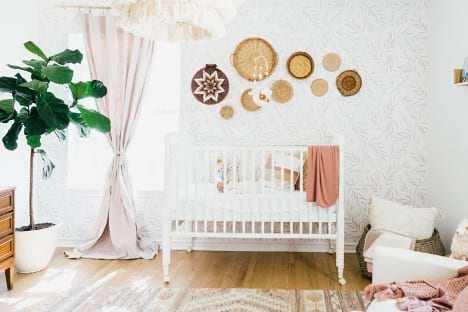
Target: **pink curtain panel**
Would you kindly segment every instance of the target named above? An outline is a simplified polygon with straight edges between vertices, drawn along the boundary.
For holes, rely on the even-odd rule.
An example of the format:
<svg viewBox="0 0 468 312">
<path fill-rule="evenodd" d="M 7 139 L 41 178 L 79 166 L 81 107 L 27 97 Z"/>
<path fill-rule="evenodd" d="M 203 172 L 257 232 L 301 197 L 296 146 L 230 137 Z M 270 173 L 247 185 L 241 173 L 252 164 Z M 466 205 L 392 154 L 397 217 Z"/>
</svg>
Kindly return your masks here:
<svg viewBox="0 0 468 312">
<path fill-rule="evenodd" d="M 137 229 L 135 203 L 132 191 L 132 185 L 127 167 L 126 151 L 131 141 L 138 118 L 141 106 L 141 99 L 148 76 L 154 49 L 154 41 L 137 37 L 116 27 L 111 16 L 97 16 L 82 14 L 82 21 L 88 61 L 92 79 L 102 80 L 109 90 L 107 96 L 97 102 L 98 110 L 111 119 L 111 132 L 106 136 L 113 152 L 113 159 L 108 172 L 102 201 L 95 224 L 90 224 L 90 233 L 87 241 L 70 252 L 66 253 L 69 258 L 119 259 L 133 259 L 137 258 L 152 259 L 156 255 L 158 248 L 157 243 L 140 236 Z"/>
</svg>

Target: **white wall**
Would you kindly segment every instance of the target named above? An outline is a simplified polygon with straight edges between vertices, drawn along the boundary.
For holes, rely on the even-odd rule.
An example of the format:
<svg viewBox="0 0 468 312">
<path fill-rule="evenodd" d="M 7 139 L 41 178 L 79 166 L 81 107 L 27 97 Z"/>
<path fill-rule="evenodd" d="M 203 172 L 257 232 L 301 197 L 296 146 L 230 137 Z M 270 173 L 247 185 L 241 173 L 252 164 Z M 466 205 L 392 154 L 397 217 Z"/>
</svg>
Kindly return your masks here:
<svg viewBox="0 0 468 312">
<path fill-rule="evenodd" d="M 464 0 L 453 0 L 449 1 L 437 0 L 432 2 L 430 10 L 430 74 L 429 103 L 430 133 L 428 137 L 429 171 L 428 176 L 429 200 L 430 204 L 443 209 L 446 216 L 438 224 L 447 247 L 456 227 L 462 218 L 468 218 L 468 199 L 467 195 L 468 179 L 468 87 L 453 87 L 453 69 L 462 67 L 464 58 L 468 56 L 468 29 L 465 22 L 468 9 L 468 2 Z"/>
<path fill-rule="evenodd" d="M 182 62 L 183 75 L 182 88 L 182 101 L 184 112 L 184 123 L 202 140 L 236 141 L 241 140 L 257 141 L 305 139 L 329 132 L 344 134 L 346 143 L 345 162 L 346 180 L 345 198 L 346 208 L 346 242 L 356 242 L 367 222 L 367 208 L 370 194 L 375 193 L 387 198 L 418 206 L 425 205 L 426 193 L 425 181 L 427 160 L 425 142 L 428 129 L 426 117 L 427 93 L 427 21 L 428 0 L 332 0 L 328 1 L 310 0 L 250 0 L 244 2 L 235 21 L 228 28 L 228 37 L 217 41 L 194 44 L 185 47 Z M 252 85 L 238 75 L 230 62 L 230 57 L 239 41 L 252 36 L 263 37 L 271 43 L 279 55 L 279 63 L 273 75 L 261 84 L 268 86 L 277 79 L 287 79 L 293 84 L 295 95 L 290 103 L 282 105 L 271 103 L 255 113 L 245 111 L 240 104 L 240 94 Z M 227 122 L 219 117 L 219 109 L 223 104 L 208 106 L 196 101 L 190 91 L 191 78 L 198 69 L 214 62 L 227 74 L 230 81 L 230 92 L 224 103 L 234 106 L 235 117 Z M 336 73 L 325 72 L 321 66 L 321 58 L 329 51 L 336 51 L 342 58 L 343 64 L 340 70 L 357 69 L 363 77 L 363 87 L 358 95 L 348 98 L 339 95 L 335 85 Z M 315 58 L 316 69 L 312 77 L 302 81 L 294 79 L 287 73 L 286 62 L 289 55 L 298 50 L 308 51 Z M 329 83 L 331 92 L 322 98 L 314 97 L 310 90 L 311 81 L 317 78 L 325 78 Z"/>
<path fill-rule="evenodd" d="M 23 43 L 29 40 L 38 41 L 39 33 L 38 27 L 39 23 L 39 19 L 38 10 L 39 2 L 34 0 L 23 0 L 19 1 L 3 1 L 0 16 L 1 25 L 0 30 L 0 37 L 2 41 L 0 52 L 0 76 L 6 76 L 16 73 L 9 69 L 5 64 L 18 64 L 22 59 L 26 59 L 31 56 L 23 47 Z M 21 221 L 26 220 L 27 216 L 28 170 L 29 152 L 23 140 L 18 148 L 15 152 L 11 152 L 4 149 L 3 145 L 0 141 L 0 185 L 5 186 L 17 186 L 17 220 Z M 0 124 L 0 137 L 3 137 L 9 127 L 4 124 Z M 0 97 L 5 96 L 0 94 Z"/>
<path fill-rule="evenodd" d="M 183 76 L 182 86 L 183 122 L 202 139 L 230 140 L 251 138 L 256 140 L 277 137 L 286 140 L 331 131 L 340 132 L 346 135 L 347 181 L 346 190 L 347 220 L 347 242 L 355 242 L 367 220 L 366 210 L 369 192 L 374 192 L 385 197 L 420 206 L 426 203 L 426 152 L 425 143 L 428 126 L 426 120 L 427 86 L 427 7 L 430 0 L 333 0 L 329 1 L 309 0 L 249 0 L 244 2 L 238 17 L 228 28 L 229 36 L 223 40 L 186 46 L 182 62 Z M 281 107 L 272 105 L 257 113 L 243 112 L 238 97 L 250 84 L 239 77 L 229 62 L 230 55 L 239 41 L 250 36 L 260 36 L 270 41 L 279 53 L 280 62 L 275 73 L 265 84 L 284 77 L 293 83 L 296 95 L 292 102 Z M 65 225 L 61 243 L 75 243 L 84 239 L 90 223 L 94 220 L 100 201 L 99 193 L 73 191 L 66 188 L 67 148 L 51 137 L 46 143 L 47 150 L 58 167 L 50 181 L 40 181 L 38 215 L 40 220 L 63 221 Z M 0 11 L 1 25 L 14 25 L 20 29 L 10 34 L 7 27 L 0 28 L 0 33 L 11 48 L 0 50 L 0 66 L 23 58 L 21 45 L 23 41 L 34 38 L 50 52 L 66 47 L 63 25 L 66 19 L 50 15 L 43 7 L 41 13 L 35 13 L 38 0 L 7 1 L 7 9 Z M 219 105 L 208 107 L 195 102 L 190 92 L 190 80 L 195 71 L 207 63 L 217 63 L 227 74 L 231 83 L 230 96 L 225 100 L 236 109 L 235 119 L 225 122 L 218 117 Z M 324 72 L 320 66 L 321 57 L 328 51 L 337 51 L 343 58 L 343 69 L 357 68 L 363 77 L 364 84 L 360 94 L 352 98 L 342 98 L 334 88 L 335 75 Z M 16 184 L 19 188 L 19 224 L 26 221 L 26 209 L 27 153 L 19 151 L 8 155 L 0 147 L 0 183 Z M 307 50 L 314 56 L 317 66 L 314 76 L 304 81 L 293 80 L 286 72 L 285 63 L 288 55 L 297 50 Z M 144 194 L 137 198 L 138 223 L 148 235 L 156 237 L 159 231 L 158 213 L 159 199 L 153 194 Z M 330 94 L 320 100 L 310 93 L 311 80 L 322 76 L 329 81 L 331 88 Z M 21 23 L 16 22 L 21 14 Z"/>
</svg>

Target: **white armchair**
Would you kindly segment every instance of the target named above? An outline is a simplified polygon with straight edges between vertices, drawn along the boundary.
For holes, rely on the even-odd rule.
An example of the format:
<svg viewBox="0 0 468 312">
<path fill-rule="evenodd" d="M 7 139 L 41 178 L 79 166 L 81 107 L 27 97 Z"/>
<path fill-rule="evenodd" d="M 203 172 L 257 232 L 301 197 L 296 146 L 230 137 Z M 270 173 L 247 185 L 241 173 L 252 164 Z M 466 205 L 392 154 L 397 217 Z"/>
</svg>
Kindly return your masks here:
<svg viewBox="0 0 468 312">
<path fill-rule="evenodd" d="M 396 281 L 406 281 L 428 279 L 438 279 L 451 278 L 456 276 L 459 269 L 468 265 L 468 262 L 464 261 L 407 250 L 387 247 L 378 247 L 375 251 L 373 262 L 373 284 L 389 283 Z M 395 300 L 387 300 L 380 302 L 375 301 L 370 304 L 367 312 L 394 312 L 399 311 L 396 307 Z"/>
</svg>

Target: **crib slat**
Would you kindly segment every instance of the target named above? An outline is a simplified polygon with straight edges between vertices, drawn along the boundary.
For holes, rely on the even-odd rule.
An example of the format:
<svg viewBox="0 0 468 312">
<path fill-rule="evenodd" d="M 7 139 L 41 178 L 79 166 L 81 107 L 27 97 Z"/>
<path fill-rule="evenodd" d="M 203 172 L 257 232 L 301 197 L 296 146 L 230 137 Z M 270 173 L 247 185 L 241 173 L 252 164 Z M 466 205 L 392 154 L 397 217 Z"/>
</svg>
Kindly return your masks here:
<svg viewBox="0 0 468 312">
<path fill-rule="evenodd" d="M 242 153 L 242 192 L 245 192 L 245 187 L 247 175 L 247 150 L 243 150 Z M 245 234 L 245 233 L 246 213 L 245 213 L 248 208 L 244 203 L 242 199 L 242 203 L 240 203 L 242 208 L 242 233 Z"/>
<path fill-rule="evenodd" d="M 233 165 L 234 167 L 233 171 L 234 183 L 233 181 L 234 189 L 237 190 L 239 188 L 238 183 L 240 172 L 238 172 L 238 163 L 237 156 L 238 152 L 234 150 L 233 155 Z M 235 233 L 236 233 L 236 212 L 235 208 L 238 208 L 233 206 L 232 207 L 231 211 L 232 217 L 232 232 Z M 239 168 L 240 170 L 240 165 Z"/>
<path fill-rule="evenodd" d="M 291 157 L 290 160 L 290 189 L 291 195 L 294 195 L 294 176 L 293 171 L 295 167 L 295 159 L 296 151 L 293 151 L 295 152 L 291 155 L 295 157 Z M 293 205 L 291 205 L 287 203 L 285 203 L 285 206 L 288 207 L 289 213 L 289 234 L 291 234 L 293 233 L 292 214 Z M 294 197 L 292 196 L 290 197 L 294 199 Z"/>
<path fill-rule="evenodd" d="M 263 149 L 262 153 L 261 168 L 261 194 L 265 194 L 265 177 L 266 157 L 265 152 Z M 261 212 L 261 221 L 262 219 L 261 226 L 261 233 L 265 235 L 265 213 L 266 205 L 263 199 L 261 202 L 262 203 Z"/>
<path fill-rule="evenodd" d="M 216 210 L 215 212 L 213 208 L 210 212 L 212 215 L 213 229 L 213 233 L 217 233 L 217 229 L 216 224 L 217 223 L 216 216 Z M 214 153 L 214 162 L 215 170 L 216 174 L 220 174 L 218 172 L 218 153 L 217 149 Z M 222 179 L 220 179 L 223 184 L 225 190 L 226 187 L 225 178 L 224 175 Z"/>
<path fill-rule="evenodd" d="M 255 233 L 255 216 L 258 210 L 258 208 L 256 204 L 256 201 L 257 197 L 255 196 L 256 190 L 256 156 L 257 156 L 255 151 L 251 151 L 252 159 L 252 181 L 250 186 L 251 190 L 252 197 L 250 210 L 251 212 L 251 233 Z"/>
<path fill-rule="evenodd" d="M 274 150 L 270 151 L 271 155 L 271 159 L 270 174 L 271 181 L 270 182 L 271 188 L 270 192 L 274 195 L 276 184 L 276 175 L 275 168 L 276 156 L 273 151 Z M 275 206 L 273 200 L 273 196 L 272 195 L 269 199 L 270 205 L 269 213 L 270 225 L 270 231 L 272 235 L 274 232 L 274 210 Z"/>
<path fill-rule="evenodd" d="M 299 184 L 300 182 L 299 189 L 299 213 L 299 217 L 300 223 L 299 228 L 300 234 L 304 234 L 303 228 L 302 215 L 301 203 L 303 196 L 303 191 L 304 171 L 304 155 L 302 150 L 301 149 L 300 156 L 300 179 Z"/>
<path fill-rule="evenodd" d="M 227 155 L 226 151 L 223 151 L 222 153 L 224 168 L 223 167 L 224 174 L 223 172 L 224 182 L 225 180 L 224 185 L 225 190 L 226 190 L 228 178 L 227 174 L 228 168 L 228 162 Z M 226 194 L 223 194 L 222 199 L 223 204 L 222 207 L 223 225 L 222 223 L 223 231 L 221 232 L 226 233 L 226 212 L 225 214 L 226 208 Z M 218 226 L 216 225 L 215 225 L 216 227 Z"/>
<path fill-rule="evenodd" d="M 281 193 L 284 193 L 284 170 L 285 172 L 284 164 L 285 160 L 284 159 L 284 151 L 281 151 L 280 156 L 281 154 L 281 178 L 280 183 L 281 181 Z M 283 234 L 284 234 L 284 230 L 283 213 L 283 207 L 281 207 L 282 201 L 280 200 L 281 201 L 276 201 L 279 209 L 280 221 L 280 233 Z"/>
</svg>

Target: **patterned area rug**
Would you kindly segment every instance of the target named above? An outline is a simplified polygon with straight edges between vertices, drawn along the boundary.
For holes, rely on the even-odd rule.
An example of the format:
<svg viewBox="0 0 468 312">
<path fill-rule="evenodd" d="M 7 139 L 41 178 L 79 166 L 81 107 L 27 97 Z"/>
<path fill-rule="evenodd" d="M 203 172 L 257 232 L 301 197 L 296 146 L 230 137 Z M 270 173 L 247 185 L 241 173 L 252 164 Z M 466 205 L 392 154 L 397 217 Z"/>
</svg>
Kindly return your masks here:
<svg viewBox="0 0 468 312">
<path fill-rule="evenodd" d="M 280 312 L 302 311 L 315 312 L 340 312 L 365 311 L 365 303 L 360 293 L 356 292 L 349 292 L 314 290 L 279 290 L 257 289 L 207 289 L 145 288 L 137 289 L 132 287 L 108 288 L 87 289 L 48 303 L 42 306 L 40 311 L 80 312 L 89 311 L 126 311 L 145 312 L 162 311 L 166 312 L 173 311 L 225 312 L 236 311 L 254 312 L 266 311 L 271 312 L 275 311 Z"/>
</svg>

